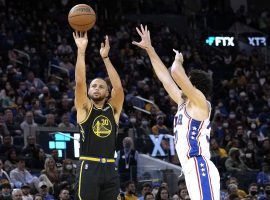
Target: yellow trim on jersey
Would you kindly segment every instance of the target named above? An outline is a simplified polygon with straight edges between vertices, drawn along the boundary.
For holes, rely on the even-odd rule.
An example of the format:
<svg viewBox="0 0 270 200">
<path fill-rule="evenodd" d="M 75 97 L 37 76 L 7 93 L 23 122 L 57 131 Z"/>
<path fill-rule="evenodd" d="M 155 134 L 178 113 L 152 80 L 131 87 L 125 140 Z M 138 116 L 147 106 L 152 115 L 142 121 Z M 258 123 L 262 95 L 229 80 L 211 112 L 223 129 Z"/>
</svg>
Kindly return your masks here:
<svg viewBox="0 0 270 200">
<path fill-rule="evenodd" d="M 109 103 L 106 103 L 112 108 L 113 114 L 114 116 L 114 113 L 115 115 L 114 110 L 113 106 Z"/>
<path fill-rule="evenodd" d="M 92 109 L 94 105 L 92 105 L 90 110 L 88 114 L 84 120 L 80 122 L 77 123 L 82 124 L 86 121 L 87 121 L 92 111 Z"/>
<path fill-rule="evenodd" d="M 80 169 L 79 183 L 78 194 L 78 196 L 80 200 L 82 200 L 81 195 L 81 182 L 82 170 L 84 163 L 84 161 L 82 161 Z"/>
<path fill-rule="evenodd" d="M 114 163 L 115 161 L 115 159 L 100 158 L 92 157 L 81 156 L 79 159 L 82 160 L 87 160 L 96 162 L 107 163 Z"/>
<path fill-rule="evenodd" d="M 80 128 L 80 132 L 82 135 L 82 140 L 84 143 L 85 137 L 85 133 L 83 128 L 79 122 L 78 124 Z"/>
<path fill-rule="evenodd" d="M 115 112 L 113 106 L 109 103 L 108 103 L 111 108 L 112 108 L 113 116 L 115 115 Z M 118 123 L 116 122 L 115 117 L 114 118 L 114 120 L 117 126 L 119 126 L 119 120 Z"/>
</svg>

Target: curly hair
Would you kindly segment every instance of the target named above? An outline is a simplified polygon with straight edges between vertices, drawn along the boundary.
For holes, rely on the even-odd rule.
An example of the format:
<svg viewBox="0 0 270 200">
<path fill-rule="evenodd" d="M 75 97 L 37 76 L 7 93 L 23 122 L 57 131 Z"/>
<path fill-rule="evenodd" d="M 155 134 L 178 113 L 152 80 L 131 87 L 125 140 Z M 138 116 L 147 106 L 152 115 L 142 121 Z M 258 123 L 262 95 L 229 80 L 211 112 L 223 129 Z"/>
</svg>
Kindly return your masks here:
<svg viewBox="0 0 270 200">
<path fill-rule="evenodd" d="M 211 94 L 212 92 L 213 82 L 212 78 L 210 74 L 204 71 L 196 69 L 197 70 L 191 70 L 188 75 L 189 75 L 191 83 L 199 90 L 204 94 L 207 99 Z"/>
</svg>

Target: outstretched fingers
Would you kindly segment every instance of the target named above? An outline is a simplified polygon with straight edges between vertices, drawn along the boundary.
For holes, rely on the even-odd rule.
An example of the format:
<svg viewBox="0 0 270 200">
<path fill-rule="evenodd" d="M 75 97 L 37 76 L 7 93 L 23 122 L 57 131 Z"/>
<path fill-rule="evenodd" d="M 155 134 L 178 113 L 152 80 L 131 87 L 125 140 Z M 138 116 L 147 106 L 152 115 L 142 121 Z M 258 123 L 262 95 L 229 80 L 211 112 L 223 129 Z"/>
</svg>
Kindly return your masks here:
<svg viewBox="0 0 270 200">
<path fill-rule="evenodd" d="M 174 49 L 172 50 L 177 54 L 179 54 L 179 51 Z"/>
<path fill-rule="evenodd" d="M 105 37 L 105 46 L 108 46 L 109 48 L 109 39 L 107 34 Z"/>
<path fill-rule="evenodd" d="M 136 27 L 137 33 L 142 37 L 143 37 L 143 33 L 141 32 L 139 28 Z"/>
<path fill-rule="evenodd" d="M 132 44 L 138 46 L 138 47 L 142 47 L 139 42 L 133 41 Z"/>
</svg>

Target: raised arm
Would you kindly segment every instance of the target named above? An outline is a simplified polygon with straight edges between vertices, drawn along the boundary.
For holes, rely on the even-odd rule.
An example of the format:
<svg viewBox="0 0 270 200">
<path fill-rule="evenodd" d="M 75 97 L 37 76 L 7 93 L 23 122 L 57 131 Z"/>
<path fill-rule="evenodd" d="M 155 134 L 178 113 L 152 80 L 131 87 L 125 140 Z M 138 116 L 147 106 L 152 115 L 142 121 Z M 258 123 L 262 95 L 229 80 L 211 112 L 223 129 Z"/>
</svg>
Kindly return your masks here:
<svg viewBox="0 0 270 200">
<path fill-rule="evenodd" d="M 110 48 L 110 46 L 108 36 L 106 36 L 105 39 L 105 43 L 101 43 L 100 54 L 106 67 L 107 72 L 112 85 L 111 98 L 109 99 L 109 103 L 111 104 L 114 110 L 114 116 L 117 123 L 119 122 L 120 115 L 122 108 L 124 100 L 124 93 L 120 78 L 117 72 L 111 62 L 108 55 Z"/>
<path fill-rule="evenodd" d="M 87 34 L 87 32 L 76 32 L 72 34 L 74 35 L 73 36 L 76 44 L 78 48 L 77 51 L 77 58 L 75 72 L 75 80 L 76 84 L 75 91 L 75 105 L 77 112 L 77 122 L 79 123 L 83 121 L 86 117 L 88 113 L 88 112 L 91 108 L 92 104 L 87 95 L 86 75 L 85 54 L 86 49 L 88 41 Z"/>
<path fill-rule="evenodd" d="M 183 62 L 183 58 L 182 54 L 175 50 L 174 51 L 176 54 L 174 64 L 172 67 L 171 72 L 172 72 L 172 76 L 174 80 L 182 90 L 183 92 L 193 104 L 200 108 L 207 108 L 206 98 L 203 93 L 194 86 L 192 84 L 189 78 L 186 74 L 182 64 Z"/>
<path fill-rule="evenodd" d="M 136 29 L 141 38 L 141 40 L 139 43 L 134 41 L 131 43 L 138 46 L 141 48 L 146 50 L 150 59 L 155 72 L 158 78 L 162 83 L 165 89 L 168 93 L 171 98 L 178 104 L 181 104 L 183 101 L 182 97 L 182 93 L 173 80 L 168 70 L 159 57 L 152 46 L 151 43 L 150 33 L 146 25 L 144 28 L 141 24 L 141 29 L 137 28 Z"/>
</svg>

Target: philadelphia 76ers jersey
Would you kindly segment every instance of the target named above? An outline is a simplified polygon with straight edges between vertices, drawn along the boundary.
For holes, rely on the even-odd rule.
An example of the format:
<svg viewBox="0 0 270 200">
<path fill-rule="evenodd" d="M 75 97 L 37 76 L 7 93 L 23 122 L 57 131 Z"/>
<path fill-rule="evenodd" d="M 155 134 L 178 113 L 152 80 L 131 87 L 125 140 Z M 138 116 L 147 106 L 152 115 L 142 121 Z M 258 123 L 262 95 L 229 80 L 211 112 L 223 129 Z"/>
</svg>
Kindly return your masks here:
<svg viewBox="0 0 270 200">
<path fill-rule="evenodd" d="M 175 116 L 174 121 L 175 148 L 177 152 L 180 162 L 184 170 L 184 166 L 190 158 L 200 156 L 210 159 L 210 152 L 209 148 L 210 132 L 211 128 L 210 127 L 210 111 L 207 119 L 203 121 L 199 121 L 192 118 L 188 115 L 186 108 L 186 102 L 178 106 L 178 110 Z M 209 101 L 209 109 L 211 109 Z"/>
</svg>

